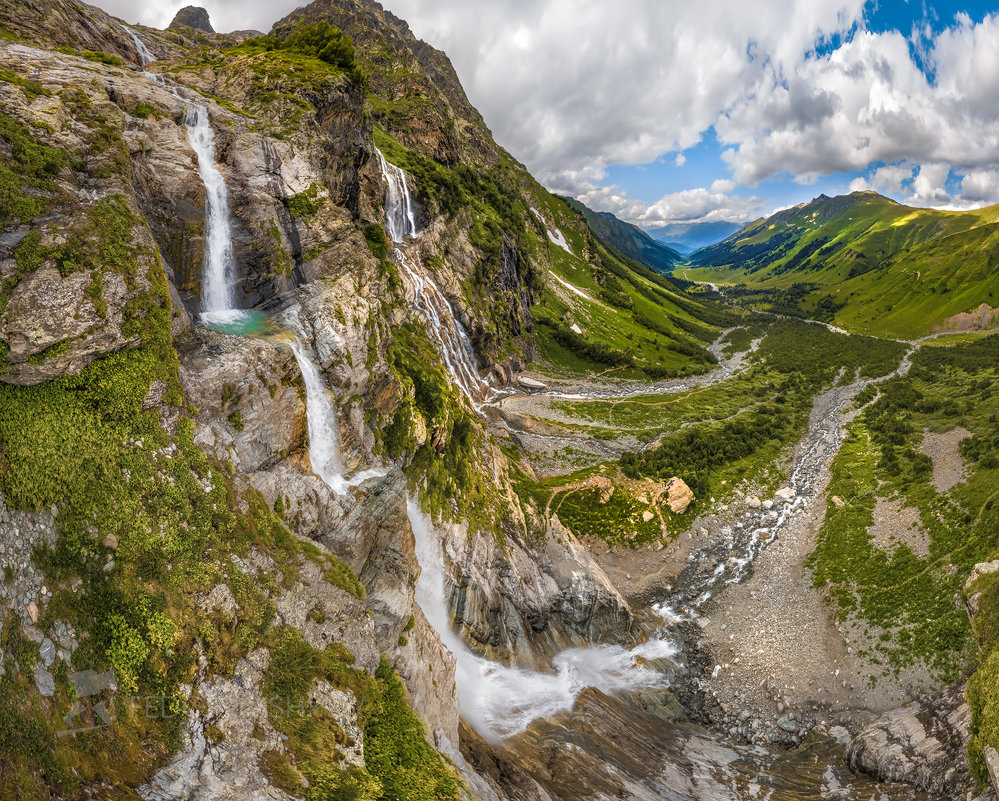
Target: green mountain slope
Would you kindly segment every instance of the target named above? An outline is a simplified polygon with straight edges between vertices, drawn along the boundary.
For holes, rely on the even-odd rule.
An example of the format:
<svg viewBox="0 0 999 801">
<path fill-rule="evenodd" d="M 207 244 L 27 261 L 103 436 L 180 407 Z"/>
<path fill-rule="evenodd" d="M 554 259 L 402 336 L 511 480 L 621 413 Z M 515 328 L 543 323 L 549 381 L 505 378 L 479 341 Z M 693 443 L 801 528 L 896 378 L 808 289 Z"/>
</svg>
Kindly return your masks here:
<svg viewBox="0 0 999 801">
<path fill-rule="evenodd" d="M 756 306 L 837 322 L 849 328 L 882 335 L 913 337 L 934 331 L 993 325 L 999 298 L 999 207 L 957 212 L 907 207 L 870 191 L 832 198 L 821 196 L 812 201 L 753 222 L 725 240 L 695 253 L 687 277 L 735 287 L 734 292 Z"/>
<path fill-rule="evenodd" d="M 595 212 L 576 199 L 566 197 L 566 202 L 574 209 L 581 212 L 597 236 L 605 243 L 624 255 L 660 272 L 669 272 L 679 263 L 684 262 L 684 257 L 676 250 L 655 240 L 643 230 L 632 224 L 625 222 L 608 212 Z"/>
</svg>

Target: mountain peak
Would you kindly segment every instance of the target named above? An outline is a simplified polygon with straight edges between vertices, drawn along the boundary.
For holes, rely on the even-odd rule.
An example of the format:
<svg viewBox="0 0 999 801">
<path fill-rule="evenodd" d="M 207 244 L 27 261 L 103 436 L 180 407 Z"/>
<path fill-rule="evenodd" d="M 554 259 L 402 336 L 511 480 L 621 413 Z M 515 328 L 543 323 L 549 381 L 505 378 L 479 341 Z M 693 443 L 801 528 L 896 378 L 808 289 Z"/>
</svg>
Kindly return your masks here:
<svg viewBox="0 0 999 801">
<path fill-rule="evenodd" d="M 190 6 L 186 6 L 178 11 L 169 25 L 167 29 L 175 29 L 181 27 L 189 28 L 207 33 L 215 33 L 214 29 L 211 23 L 208 11 L 204 7 Z"/>
</svg>

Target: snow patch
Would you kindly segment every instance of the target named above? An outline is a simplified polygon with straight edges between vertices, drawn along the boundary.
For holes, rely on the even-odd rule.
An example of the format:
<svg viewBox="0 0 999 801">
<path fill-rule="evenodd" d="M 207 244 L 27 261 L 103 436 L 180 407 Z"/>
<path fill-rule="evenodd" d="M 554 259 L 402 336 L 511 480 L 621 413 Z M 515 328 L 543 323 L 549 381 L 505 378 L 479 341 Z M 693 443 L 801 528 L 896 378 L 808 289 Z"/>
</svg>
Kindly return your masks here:
<svg viewBox="0 0 999 801">
<path fill-rule="evenodd" d="M 591 302 L 596 302 L 593 298 L 581 289 L 566 281 L 552 271 L 548 271 L 550 275 L 565 288 L 584 299 Z"/>
</svg>

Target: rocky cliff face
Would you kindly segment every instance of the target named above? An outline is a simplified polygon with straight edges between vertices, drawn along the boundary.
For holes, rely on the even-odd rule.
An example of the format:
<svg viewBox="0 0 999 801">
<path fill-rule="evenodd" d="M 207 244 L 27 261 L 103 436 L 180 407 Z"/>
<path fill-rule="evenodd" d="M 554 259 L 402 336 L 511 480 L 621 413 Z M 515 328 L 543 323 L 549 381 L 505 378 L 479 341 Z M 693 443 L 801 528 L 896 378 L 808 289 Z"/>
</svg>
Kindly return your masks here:
<svg viewBox="0 0 999 801">
<path fill-rule="evenodd" d="M 384 250 L 384 194 L 363 87 L 346 75 L 263 49 L 228 50 L 241 38 L 214 35 L 200 18 L 180 22 L 220 50 L 194 50 L 192 32 L 132 31 L 157 60 L 144 71 L 140 49 L 121 22 L 87 5 L 61 1 L 0 7 L 0 22 L 14 36 L 0 45 L 7 72 L 0 82 L 0 148 L 18 172 L 3 168 L 4 191 L 15 201 L 0 221 L 0 390 L 5 394 L 0 453 L 0 487 L 15 489 L 0 519 L 0 540 L 9 551 L 38 514 L 39 539 L 60 553 L 41 568 L 20 552 L 14 592 L 5 593 L 4 653 L 19 690 L 55 698 L 38 712 L 38 725 L 52 731 L 62 718 L 100 725 L 99 704 L 125 703 L 110 689 L 69 710 L 62 701 L 72 669 L 114 667 L 131 692 L 165 689 L 186 711 L 166 750 L 160 721 L 145 729 L 134 715 L 119 733 L 129 744 L 128 765 L 104 773 L 103 782 L 152 798 L 296 798 L 326 775 L 312 762 L 299 729 L 271 706 L 288 659 L 306 659 L 309 682 L 293 687 L 320 710 L 340 781 L 391 781 L 365 761 L 366 739 L 388 748 L 370 699 L 408 720 L 390 701 L 396 670 L 432 744 L 450 757 L 486 798 L 491 791 L 461 757 L 453 660 L 413 601 L 419 568 L 406 511 L 407 493 L 426 484 L 410 448 L 391 455 L 385 432 L 400 412 L 422 402 L 393 350 L 397 327 L 417 321 Z M 454 499 L 438 509 L 455 620 L 478 650 L 502 661 L 542 666 L 557 649 L 598 639 L 628 640 L 631 613 L 623 599 L 568 531 L 555 527 L 546 540 L 536 519 L 517 515 L 463 524 Z M 433 109 L 391 124 L 401 141 L 444 163 L 494 161 L 497 152 L 444 56 L 413 39 L 405 25 L 372 4 L 305 9 L 299 17 L 343 21 L 372 65 L 377 44 L 419 67 L 416 84 L 435 98 Z M 207 199 L 184 121 L 194 104 L 206 106 L 230 203 L 238 306 L 272 313 L 260 337 L 221 334 L 199 324 Z M 314 474 L 309 463 L 305 389 L 288 341 L 294 335 L 305 343 L 335 396 L 345 472 L 380 465 L 388 472 L 345 496 Z M 421 248 L 480 350 L 506 342 L 465 299 L 463 287 L 484 257 L 466 234 L 467 217 L 438 218 L 431 203 L 421 217 L 430 230 Z M 530 334 L 528 267 L 508 235 L 500 251 L 505 327 L 527 344 Z M 79 414 L 97 415 L 86 441 L 52 448 L 32 386 L 61 410 L 72 392 L 89 393 Z M 457 394 L 439 421 L 413 410 L 415 444 L 443 459 L 459 421 L 486 441 L 485 427 Z M 483 497 L 511 505 L 506 456 L 492 445 L 470 455 Z M 146 524 L 138 477 L 183 491 L 185 499 Z M 31 798 L 44 786 L 33 773 L 51 753 L 6 755 Z M 102 511 L 84 513 L 77 482 L 46 483 L 44 473 L 84 476 Z M 70 796 L 93 786 L 103 752 L 76 779 L 51 779 Z M 24 669 L 55 640 L 62 668 Z M 149 564 L 147 536 L 162 536 L 164 561 Z M 422 764 L 445 787 L 449 769 L 428 756 Z M 409 90 L 385 85 L 375 70 L 376 96 L 391 99 Z M 106 455 L 64 468 L 84 446 Z M 91 597 L 112 598 L 115 611 L 98 614 Z M 227 517 L 199 529 L 195 512 Z M 124 466 L 121 447 L 134 448 L 140 462 Z"/>
</svg>

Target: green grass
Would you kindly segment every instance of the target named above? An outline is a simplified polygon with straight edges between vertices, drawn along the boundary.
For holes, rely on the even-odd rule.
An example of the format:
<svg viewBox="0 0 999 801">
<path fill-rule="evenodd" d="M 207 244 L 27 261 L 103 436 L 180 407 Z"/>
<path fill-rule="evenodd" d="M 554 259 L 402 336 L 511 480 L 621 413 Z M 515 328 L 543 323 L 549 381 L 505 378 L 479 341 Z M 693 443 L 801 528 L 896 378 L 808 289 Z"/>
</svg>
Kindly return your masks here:
<svg viewBox="0 0 999 801">
<path fill-rule="evenodd" d="M 560 521 L 578 536 L 589 536 L 615 543 L 625 543 L 636 546 L 661 540 L 662 528 L 658 515 L 646 522 L 643 516 L 646 511 L 655 511 L 650 504 L 642 503 L 633 494 L 617 486 L 614 492 L 606 502 L 602 502 L 600 489 L 592 488 L 556 493 L 552 506 L 552 512 L 558 514 Z"/>
<path fill-rule="evenodd" d="M 999 484 L 999 462 L 991 461 L 997 445 L 991 439 L 999 403 L 992 389 L 999 375 L 995 365 L 999 354 L 999 335 L 951 348 L 926 348 L 916 353 L 909 376 L 881 383 L 878 396 L 854 424 L 832 467 L 833 476 L 828 492 L 847 502 L 842 508 L 830 504 L 810 563 L 817 585 L 826 587 L 841 619 L 857 618 L 884 632 L 865 652 L 886 676 L 914 664 L 926 664 L 941 680 L 954 680 L 973 653 L 968 621 L 960 602 L 962 587 L 974 564 L 992 555 L 999 546 L 995 515 L 995 489 Z M 960 425 L 972 432 L 980 443 L 974 450 L 969 477 L 946 494 L 939 494 L 930 483 L 932 464 L 918 449 L 924 429 L 944 432 Z M 874 546 L 868 532 L 877 498 L 895 498 L 919 511 L 920 527 L 929 540 L 929 555 L 923 558 L 902 544 L 889 553 Z"/>
<path fill-rule="evenodd" d="M 747 303 L 788 313 L 829 320 L 850 329 L 882 336 L 913 338 L 930 332 L 954 314 L 970 311 L 984 303 L 999 307 L 999 229 L 995 207 L 963 212 L 951 212 L 905 207 L 872 193 L 861 193 L 784 211 L 748 226 L 739 233 L 700 254 L 695 268 L 684 272 L 692 278 L 729 286 Z"/>
<path fill-rule="evenodd" d="M 70 55 L 76 56 L 93 62 L 116 67 L 124 67 L 124 61 L 118 56 L 101 51 L 87 50 L 79 50 L 69 47 L 58 47 L 57 51 Z"/>
</svg>

